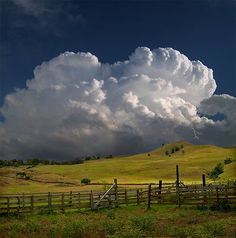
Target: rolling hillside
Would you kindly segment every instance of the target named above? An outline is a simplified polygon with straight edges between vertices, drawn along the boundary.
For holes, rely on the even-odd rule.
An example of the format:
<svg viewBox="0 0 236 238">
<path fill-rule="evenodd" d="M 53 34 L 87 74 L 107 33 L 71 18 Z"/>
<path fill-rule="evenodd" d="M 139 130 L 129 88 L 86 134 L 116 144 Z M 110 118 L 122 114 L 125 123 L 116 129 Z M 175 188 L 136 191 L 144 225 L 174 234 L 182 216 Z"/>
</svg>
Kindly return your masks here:
<svg viewBox="0 0 236 238">
<path fill-rule="evenodd" d="M 221 180 L 236 179 L 236 148 L 224 148 L 207 145 L 195 145 L 185 142 L 175 142 L 177 143 L 167 144 L 160 148 L 147 153 L 128 156 L 122 156 L 109 159 L 104 159 L 87 161 L 82 164 L 72 165 L 41 165 L 28 169 L 26 167 L 10 168 L 0 168 L 1 185 L 2 185 L 5 193 L 35 191 L 57 191 L 86 189 L 93 189 L 95 186 L 80 186 L 80 180 L 83 178 L 90 178 L 92 182 L 112 182 L 115 176 L 119 183 L 140 183 L 157 182 L 160 178 L 164 181 L 175 181 L 175 165 L 178 164 L 180 169 L 180 179 L 187 183 L 200 181 L 202 174 L 213 169 L 218 162 L 224 163 L 224 159 L 231 158 L 233 162 L 224 166 L 224 172 L 220 177 Z M 30 175 L 31 179 L 27 180 L 17 179 L 15 174 L 21 170 Z"/>
</svg>

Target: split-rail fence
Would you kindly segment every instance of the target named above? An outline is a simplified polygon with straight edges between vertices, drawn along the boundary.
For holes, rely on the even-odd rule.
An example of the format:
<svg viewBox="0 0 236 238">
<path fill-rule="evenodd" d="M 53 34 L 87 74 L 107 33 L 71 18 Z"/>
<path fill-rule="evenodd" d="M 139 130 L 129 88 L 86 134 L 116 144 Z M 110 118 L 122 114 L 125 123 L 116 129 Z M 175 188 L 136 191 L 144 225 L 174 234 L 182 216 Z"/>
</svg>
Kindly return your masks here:
<svg viewBox="0 0 236 238">
<path fill-rule="evenodd" d="M 66 210 L 76 210 L 87 209 L 96 210 L 109 207 L 117 207 L 124 204 L 146 204 L 147 208 L 151 208 L 151 204 L 174 205 L 204 205 L 208 206 L 212 205 L 216 206 L 225 205 L 236 205 L 236 182 L 233 181 L 225 183 L 211 184 L 206 184 L 205 175 L 202 176 L 202 184 L 186 185 L 180 182 L 178 172 L 178 167 L 176 167 L 176 174 L 177 180 L 173 183 L 163 183 L 161 179 L 158 184 L 153 184 L 143 185 L 142 188 L 124 188 L 124 184 L 118 184 L 116 178 L 110 188 L 105 191 L 83 191 L 36 193 L 0 194 L 0 215 L 5 214 L 40 211 L 43 210 L 51 211 L 60 210 L 63 212 Z"/>
</svg>

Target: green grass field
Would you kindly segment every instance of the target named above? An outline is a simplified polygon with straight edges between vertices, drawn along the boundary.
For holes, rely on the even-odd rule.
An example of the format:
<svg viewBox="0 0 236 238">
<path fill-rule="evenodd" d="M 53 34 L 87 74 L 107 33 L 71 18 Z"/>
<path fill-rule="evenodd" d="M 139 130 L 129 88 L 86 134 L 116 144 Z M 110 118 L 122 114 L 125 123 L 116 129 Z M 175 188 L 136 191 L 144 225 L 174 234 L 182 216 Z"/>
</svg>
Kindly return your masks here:
<svg viewBox="0 0 236 238">
<path fill-rule="evenodd" d="M 70 213 L 40 214 L 24 214 L 18 216 L 0 217 L 0 237 L 5 238 L 11 238 L 15 237 L 22 238 L 74 238 L 124 238 L 179 237 L 203 238 L 220 237 L 235 237 L 235 233 L 236 213 L 234 209 L 226 212 L 220 211 L 204 210 L 194 207 L 182 207 L 153 205 L 151 209 L 147 210 L 145 206 L 125 206 L 115 209 L 105 209 L 98 212 L 84 211 Z"/>
<path fill-rule="evenodd" d="M 128 156 L 122 156 L 109 159 L 104 159 L 87 161 L 82 164 L 72 165 L 40 165 L 30 169 L 23 167 L 0 168 L 0 178 L 4 193 L 25 192 L 50 191 L 87 190 L 96 189 L 96 186 L 81 186 L 79 181 L 83 178 L 90 178 L 92 182 L 106 182 L 111 183 L 113 178 L 117 178 L 119 183 L 146 183 L 153 182 L 157 183 L 160 178 L 165 182 L 175 182 L 175 167 L 178 163 L 180 171 L 180 180 L 186 183 L 200 182 L 202 174 L 213 169 L 218 162 L 224 163 L 224 159 L 231 158 L 233 162 L 224 166 L 224 173 L 220 175 L 220 180 L 236 179 L 236 148 L 224 148 L 207 145 L 193 145 L 186 142 L 178 142 L 171 144 L 167 144 L 156 150 L 149 152 L 150 156 L 146 153 Z M 16 173 L 20 171 L 24 171 L 31 176 L 32 180 L 24 180 L 16 178 Z M 178 151 L 173 153 L 170 157 L 165 154 L 168 150 L 170 153 L 173 147 L 181 147 L 182 144 L 183 148 Z"/>
</svg>

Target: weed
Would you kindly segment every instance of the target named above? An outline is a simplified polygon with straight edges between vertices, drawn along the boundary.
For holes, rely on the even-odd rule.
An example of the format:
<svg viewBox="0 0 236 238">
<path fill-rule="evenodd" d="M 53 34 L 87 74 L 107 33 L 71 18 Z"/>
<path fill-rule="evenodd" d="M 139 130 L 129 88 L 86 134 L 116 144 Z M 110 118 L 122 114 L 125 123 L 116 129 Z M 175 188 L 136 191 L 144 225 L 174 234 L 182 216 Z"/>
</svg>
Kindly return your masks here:
<svg viewBox="0 0 236 238">
<path fill-rule="evenodd" d="M 116 238 L 142 238 L 146 237 L 145 233 L 141 230 L 136 227 L 132 226 L 129 224 L 123 227 L 123 228 L 118 230 L 114 235 L 113 235 L 109 237 Z"/>
<path fill-rule="evenodd" d="M 191 229 L 189 228 L 182 227 L 176 226 L 172 226 L 170 227 L 166 227 L 166 232 L 164 233 L 168 234 L 168 236 L 181 238 L 190 237 L 191 237 L 192 233 L 193 234 Z"/>
<path fill-rule="evenodd" d="M 42 226 L 42 225 L 36 222 L 32 221 L 30 222 L 28 222 L 24 224 L 23 223 L 19 223 L 11 224 L 9 227 L 9 232 L 10 230 L 12 234 L 25 233 L 29 234 L 32 233 L 37 233 L 41 230 Z"/>
<path fill-rule="evenodd" d="M 155 217 L 153 216 L 141 216 L 137 217 L 134 217 L 130 219 L 130 221 L 132 225 L 133 226 L 143 231 L 148 232 L 153 231 L 155 228 Z"/>
<path fill-rule="evenodd" d="M 125 224 L 121 224 L 121 222 L 113 219 L 105 219 L 105 220 L 101 222 L 101 229 L 105 234 L 106 235 L 113 235 Z"/>
<path fill-rule="evenodd" d="M 210 237 L 214 237 L 223 236 L 225 231 L 225 225 L 219 222 L 211 222 L 213 223 L 208 223 L 203 225 L 203 230 L 207 236 L 208 235 Z"/>
<path fill-rule="evenodd" d="M 111 219 L 115 219 L 115 214 L 114 210 L 109 210 L 107 213 L 107 217 Z"/>
<path fill-rule="evenodd" d="M 62 237 L 65 238 L 69 238 L 67 237 L 74 238 L 81 238 L 85 235 L 87 226 L 86 222 L 85 222 L 82 220 L 78 221 L 75 221 L 66 223 L 62 228 Z"/>
</svg>

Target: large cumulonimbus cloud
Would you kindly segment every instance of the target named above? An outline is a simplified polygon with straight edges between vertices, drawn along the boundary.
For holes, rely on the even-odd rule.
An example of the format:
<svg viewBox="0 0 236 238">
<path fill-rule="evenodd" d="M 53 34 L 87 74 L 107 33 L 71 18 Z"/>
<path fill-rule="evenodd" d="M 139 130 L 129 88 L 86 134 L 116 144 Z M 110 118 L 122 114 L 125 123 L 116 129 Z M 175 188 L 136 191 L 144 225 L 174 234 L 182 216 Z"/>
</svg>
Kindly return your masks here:
<svg viewBox="0 0 236 238">
<path fill-rule="evenodd" d="M 128 60 L 111 64 L 104 64 L 99 62 L 98 58 L 90 53 L 77 53 L 67 52 L 35 68 L 33 80 L 27 81 L 27 88 L 19 90 L 6 96 L 4 104 L 1 109 L 4 120 L 0 125 L 1 158 L 19 158 L 24 159 L 36 156 L 52 159 L 70 159 L 80 156 L 95 154 L 118 154 L 139 152 L 154 148 L 165 142 L 179 140 L 194 141 L 197 137 L 199 143 L 210 143 L 222 145 L 232 145 L 236 140 L 236 128 L 235 117 L 236 99 L 228 95 L 213 95 L 216 88 L 213 72 L 199 61 L 190 61 L 186 56 L 171 48 L 160 48 L 152 50 L 146 47 L 139 47 L 131 55 Z M 209 115 L 220 113 L 225 115 L 224 120 L 218 121 L 210 119 Z"/>
</svg>

